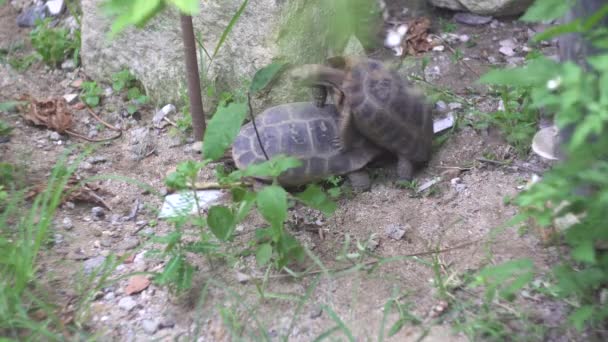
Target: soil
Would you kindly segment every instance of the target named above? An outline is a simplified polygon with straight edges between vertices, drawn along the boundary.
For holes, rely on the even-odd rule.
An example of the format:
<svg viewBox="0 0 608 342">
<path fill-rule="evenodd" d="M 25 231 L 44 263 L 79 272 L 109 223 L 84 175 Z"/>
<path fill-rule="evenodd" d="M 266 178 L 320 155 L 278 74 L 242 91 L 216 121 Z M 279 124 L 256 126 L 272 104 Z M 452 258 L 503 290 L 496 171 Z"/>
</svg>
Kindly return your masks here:
<svg viewBox="0 0 608 342">
<path fill-rule="evenodd" d="M 336 213 L 326 220 L 310 209 L 299 207 L 290 208 L 290 231 L 332 272 L 295 279 L 273 272 L 265 283 L 261 283 L 266 270 L 257 268 L 254 256 L 234 257 L 227 262 L 190 257 L 198 267 L 191 292 L 176 298 L 165 288 L 151 284 L 139 294 L 126 295 L 127 277 L 98 290 L 84 325 L 103 340 L 172 340 L 229 341 L 231 327 L 226 323 L 232 317 L 235 329 L 244 328 L 246 339 L 253 339 L 263 331 L 275 340 L 289 333 L 289 341 L 310 341 L 337 325 L 333 312 L 358 340 L 377 340 L 386 313 L 386 331 L 399 317 L 395 311 L 383 312 L 389 299 L 397 299 L 409 313 L 422 319 L 420 326 L 407 321 L 391 341 L 415 341 L 424 333 L 429 341 L 463 341 L 467 337 L 450 329 L 462 312 L 447 306 L 444 316 L 435 313 L 443 308 L 435 275 L 438 271 L 453 297 L 451 303 L 466 302 L 480 304 L 483 294 L 479 289 L 460 288 L 464 278 L 482 267 L 520 258 L 530 258 L 538 270 L 546 271 L 557 258 L 559 250 L 544 247 L 534 233 L 521 234 L 516 228 L 500 229 L 518 210 L 508 200 L 524 189 L 534 170 L 544 170 L 547 166 L 535 155 L 517 156 L 495 130 L 475 129 L 468 124 L 477 120 L 472 108 L 490 113 L 499 107 L 499 99 L 486 94 L 474 82 L 488 67 L 523 61 L 500 55 L 498 41 L 514 37 L 522 47 L 527 43 L 529 26 L 503 18 L 482 26 L 467 26 L 454 22 L 450 12 L 430 11 L 434 32 L 442 32 L 440 21 L 453 24 L 455 34 L 469 36 L 476 44 L 456 44 L 464 59 L 454 62 L 451 50 L 429 52 L 408 60 L 419 61 L 424 55 L 430 58 L 429 68 L 438 67 L 439 73 L 429 81 L 434 88 L 446 90 L 474 104 L 455 110 L 459 125 L 437 149 L 428 165 L 415 175 L 419 185 L 440 176 L 442 180 L 422 193 L 396 186 L 394 164 L 373 168 L 374 182 L 371 191 L 341 197 Z M 92 209 L 100 204 L 81 202 L 63 204 L 57 212 L 53 229 L 55 243 L 41 258 L 40 276 L 60 303 L 81 295 L 77 290 L 84 277 L 82 270 L 111 253 L 134 255 L 134 260 L 119 265 L 112 275 L 117 277 L 135 271 L 160 271 L 167 260 L 143 257 L 145 252 L 157 247 L 150 238 L 173 232 L 172 225 L 156 216 L 164 198 L 121 179 L 101 179 L 93 182 L 108 207 L 103 218 L 94 216 Z M 140 109 L 141 118 L 126 118 L 119 114 L 125 105 L 120 95 L 105 96 L 102 107 L 95 111 L 106 121 L 125 130 L 120 138 L 94 145 L 65 134 L 58 140 L 51 140 L 51 131 L 28 124 L 19 113 L 2 113 L 2 118 L 15 128 L 9 142 L 0 144 L 1 159 L 23 167 L 25 185 L 44 183 L 60 156 L 72 147 L 68 158 L 73 161 L 86 146 L 94 146 L 92 156 L 104 161 L 86 159 L 76 173 L 81 177 L 117 175 L 148 184 L 162 194 L 167 192 L 164 176 L 181 161 L 201 159 L 190 143 L 177 142 L 167 129 L 152 128 L 152 118 L 157 109 L 150 107 Z M 13 100 L 25 93 L 40 99 L 79 92 L 72 81 L 87 79 L 81 68 L 68 73 L 36 63 L 24 72 L 16 72 L 7 64 L 0 64 L 0 102 Z M 564 321 L 565 309 L 538 293 L 515 302 L 500 304 L 520 311 L 538 325 L 556 329 Z M 7 3 L 0 8 L 0 49 L 22 41 L 25 47 L 16 54 L 29 55 L 28 30 L 16 26 L 17 11 Z M 113 131 L 99 128 L 99 123 L 84 109 L 72 109 L 76 132 L 86 135 L 97 128 L 99 138 L 113 136 Z M 254 212 L 243 224 L 235 249 L 253 229 L 263 225 L 263 220 Z M 131 143 L 144 133 L 153 147 L 139 160 L 133 157 L 137 146 Z M 333 271 L 379 258 L 391 259 L 379 266 L 348 272 Z M 356 243 L 367 244 L 373 256 L 346 261 L 344 252 L 362 254 Z M 385 231 L 392 226 L 406 231 L 400 240 L 391 239 Z M 500 164 L 478 161 L 488 155 L 515 162 Z M 398 13 L 407 1 L 388 1 L 391 13 Z M 121 220 L 139 203 L 137 217 L 128 221 Z M 386 49 L 377 54 L 388 60 L 398 60 Z M 200 180 L 212 180 L 213 171 L 209 167 Z M 125 311 L 128 297 L 134 300 L 135 307 Z M 439 269 L 433 269 L 433 251 L 443 251 L 435 256 Z M 551 55 L 555 47 L 547 44 L 542 52 Z M 256 283 L 264 287 L 265 297 L 261 297 Z M 526 337 L 525 327 L 514 328 Z M 238 282 L 245 275 L 255 278 Z"/>
</svg>

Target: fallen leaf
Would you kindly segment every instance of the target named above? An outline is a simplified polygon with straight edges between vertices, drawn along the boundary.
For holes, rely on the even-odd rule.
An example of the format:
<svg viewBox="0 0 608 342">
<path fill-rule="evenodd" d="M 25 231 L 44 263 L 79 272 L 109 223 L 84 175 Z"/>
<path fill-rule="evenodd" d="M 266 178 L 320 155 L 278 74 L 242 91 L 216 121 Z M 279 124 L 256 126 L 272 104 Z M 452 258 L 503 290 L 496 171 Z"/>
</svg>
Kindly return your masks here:
<svg viewBox="0 0 608 342">
<path fill-rule="evenodd" d="M 140 292 L 147 288 L 150 284 L 150 281 L 146 276 L 142 275 L 135 275 L 129 279 L 129 282 L 125 289 L 125 293 L 128 295 L 135 294 Z"/>
<path fill-rule="evenodd" d="M 428 40 L 429 30 L 431 26 L 431 20 L 425 17 L 419 17 L 421 18 L 416 18 L 407 24 L 409 28 L 403 45 L 406 49 L 408 55 L 414 55 L 431 50 L 433 48 L 433 44 Z"/>
<path fill-rule="evenodd" d="M 38 100 L 25 95 L 22 99 L 28 99 L 29 103 L 21 112 L 25 120 L 37 126 L 44 126 L 60 133 L 64 133 L 72 127 L 72 115 L 68 108 L 67 103 L 63 97 L 52 98 L 45 100 Z"/>
</svg>

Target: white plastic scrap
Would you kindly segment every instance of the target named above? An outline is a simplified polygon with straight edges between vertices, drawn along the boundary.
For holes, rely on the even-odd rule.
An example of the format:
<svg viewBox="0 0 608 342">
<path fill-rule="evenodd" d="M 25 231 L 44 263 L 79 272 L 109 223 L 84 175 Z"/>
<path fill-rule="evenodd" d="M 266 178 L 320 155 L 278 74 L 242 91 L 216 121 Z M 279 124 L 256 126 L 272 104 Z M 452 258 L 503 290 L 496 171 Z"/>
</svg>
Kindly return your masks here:
<svg viewBox="0 0 608 342">
<path fill-rule="evenodd" d="M 434 134 L 436 134 L 445 130 L 452 127 L 453 126 L 455 121 L 454 116 L 454 114 L 450 112 L 444 117 L 433 122 L 433 128 Z"/>
<path fill-rule="evenodd" d="M 195 198 L 192 191 L 186 191 L 179 193 L 173 194 L 166 196 L 158 217 L 161 218 L 165 218 L 174 217 L 182 215 L 196 214 L 198 211 L 196 204 Z M 202 190 L 196 192 L 198 203 L 200 209 L 205 209 L 219 200 L 224 193 L 222 190 Z"/>
<path fill-rule="evenodd" d="M 401 56 L 403 53 L 403 49 L 402 42 L 408 30 L 408 26 L 404 24 L 400 24 L 395 28 L 388 29 L 384 44 L 388 48 L 392 49 L 395 53 L 396 56 Z"/>
</svg>

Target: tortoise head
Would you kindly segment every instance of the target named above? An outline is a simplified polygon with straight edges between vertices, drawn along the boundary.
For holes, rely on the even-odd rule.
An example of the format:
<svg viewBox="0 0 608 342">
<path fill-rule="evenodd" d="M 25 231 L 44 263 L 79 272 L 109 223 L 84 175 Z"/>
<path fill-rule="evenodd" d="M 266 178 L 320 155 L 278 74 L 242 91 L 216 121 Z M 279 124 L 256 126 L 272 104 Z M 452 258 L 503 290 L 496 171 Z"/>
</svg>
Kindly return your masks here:
<svg viewBox="0 0 608 342">
<path fill-rule="evenodd" d="M 295 82 L 307 86 L 317 85 L 334 86 L 341 86 L 344 76 L 343 71 L 338 69 L 320 64 L 305 64 L 291 69 L 288 76 Z"/>
</svg>

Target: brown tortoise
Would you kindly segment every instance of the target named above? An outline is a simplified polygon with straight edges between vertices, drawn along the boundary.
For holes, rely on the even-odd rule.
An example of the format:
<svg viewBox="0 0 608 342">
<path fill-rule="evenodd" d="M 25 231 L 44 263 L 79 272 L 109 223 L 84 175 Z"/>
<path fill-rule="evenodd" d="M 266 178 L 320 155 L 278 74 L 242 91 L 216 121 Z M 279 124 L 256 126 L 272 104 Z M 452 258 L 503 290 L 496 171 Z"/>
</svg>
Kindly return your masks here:
<svg viewBox="0 0 608 342">
<path fill-rule="evenodd" d="M 399 180 L 408 181 L 413 177 L 413 164 L 424 163 L 430 159 L 433 134 L 432 107 L 427 103 L 423 95 L 415 90 L 409 83 L 394 71 L 387 68 L 379 61 L 366 57 L 334 57 L 329 59 L 327 65 L 315 64 L 304 65 L 293 69 L 290 73 L 294 80 L 314 88 L 315 102 L 320 105 L 324 103 L 328 88 L 332 93 L 341 115 L 339 142 L 341 148 L 347 151 L 351 148 L 353 138 L 361 134 L 377 145 L 395 154 L 398 158 L 397 172 Z"/>
<path fill-rule="evenodd" d="M 269 158 L 281 154 L 292 156 L 301 160 L 303 165 L 297 168 L 290 169 L 283 173 L 278 179 L 283 186 L 297 186 L 325 179 L 333 175 L 347 175 L 354 190 L 361 191 L 369 189 L 370 185 L 369 175 L 361 169 L 378 156 L 384 151 L 361 136 L 355 136 L 352 142 L 352 148 L 348 151 L 342 151 L 332 143 L 338 138 L 339 113 L 334 105 L 327 105 L 319 107 L 310 102 L 298 102 L 278 105 L 267 109 L 255 117 L 255 122 L 265 150 Z M 232 155 L 237 168 L 242 169 L 253 163 L 260 163 L 266 160 L 256 136 L 252 121 L 242 127 L 232 146 Z"/>
</svg>

